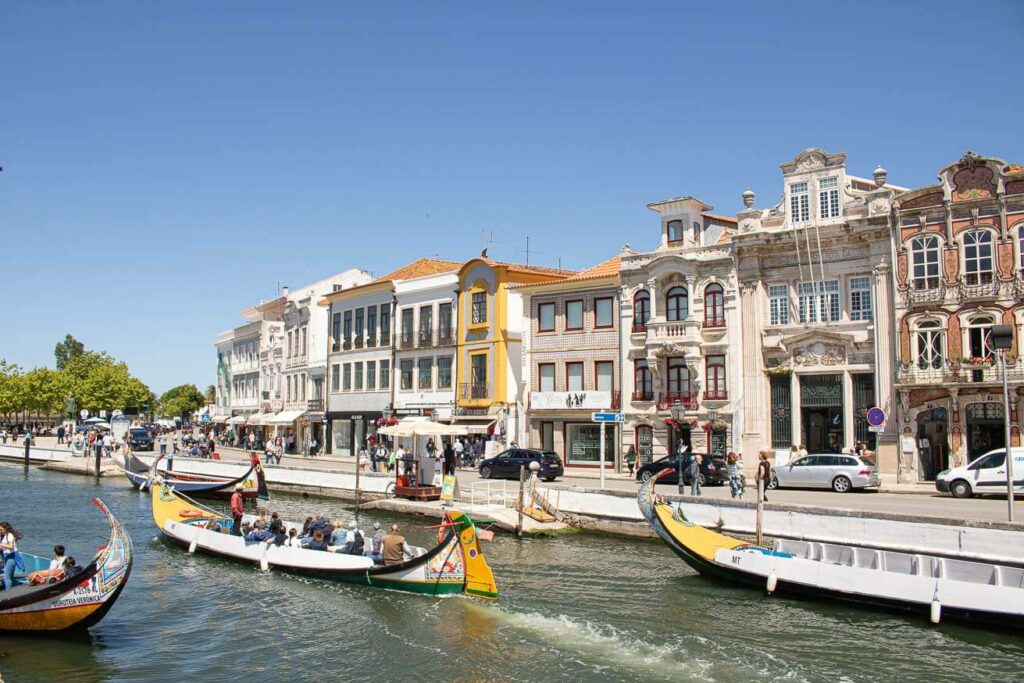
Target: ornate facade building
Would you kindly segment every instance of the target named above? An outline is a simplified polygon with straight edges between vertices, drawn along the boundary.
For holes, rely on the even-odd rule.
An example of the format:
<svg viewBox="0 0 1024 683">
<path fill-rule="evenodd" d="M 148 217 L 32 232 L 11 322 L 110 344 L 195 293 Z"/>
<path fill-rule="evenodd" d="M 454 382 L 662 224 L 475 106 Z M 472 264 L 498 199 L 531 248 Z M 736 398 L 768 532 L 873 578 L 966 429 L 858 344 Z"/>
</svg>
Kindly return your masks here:
<svg viewBox="0 0 1024 683">
<path fill-rule="evenodd" d="M 637 253 L 626 245 L 621 252 L 620 326 L 620 366 L 622 370 L 622 401 L 626 422 L 622 437 L 623 452 L 635 445 L 640 460 L 646 462 L 675 451 L 680 439 L 698 452 L 724 452 L 735 449 L 740 387 L 735 357 L 740 347 L 738 304 L 731 237 L 736 225 L 735 219 L 713 215 L 711 206 L 688 195 L 647 205 L 660 215 L 660 242 L 653 251 Z"/>
<path fill-rule="evenodd" d="M 746 208 L 738 214 L 738 229 L 733 238 L 743 315 L 741 344 L 734 347 L 743 360 L 734 368 L 743 378 L 743 417 L 740 449 L 749 467 L 760 450 L 772 448 L 784 459 L 791 446 L 804 443 L 809 452 L 839 452 L 864 441 L 879 454 L 881 472 L 895 472 L 895 420 L 889 419 L 882 433 L 870 432 L 865 418 L 869 407 L 878 406 L 892 414 L 893 318 L 891 307 L 891 253 L 889 230 L 892 197 L 900 188 L 887 187 L 885 170 L 876 169 L 874 181 L 847 174 L 846 155 L 810 147 L 782 166 L 783 184 L 781 202 L 767 209 L 754 208 L 754 193 L 747 189 L 743 197 Z"/>
<path fill-rule="evenodd" d="M 1024 387 L 1024 363 L 1020 358 L 1018 342 L 1024 299 L 1024 167 L 970 153 L 938 172 L 939 182 L 898 195 L 892 236 L 896 254 L 895 283 L 895 312 L 898 323 L 898 363 L 896 383 L 900 412 L 900 472 L 902 480 L 928 480 L 947 467 L 1005 445 L 1001 370 L 989 342 L 992 325 L 1010 325 L 1015 329 L 1014 346 L 1007 354 L 1009 383 L 1012 391 L 1010 413 L 1012 445 L 1020 445 L 1020 397 Z"/>
</svg>

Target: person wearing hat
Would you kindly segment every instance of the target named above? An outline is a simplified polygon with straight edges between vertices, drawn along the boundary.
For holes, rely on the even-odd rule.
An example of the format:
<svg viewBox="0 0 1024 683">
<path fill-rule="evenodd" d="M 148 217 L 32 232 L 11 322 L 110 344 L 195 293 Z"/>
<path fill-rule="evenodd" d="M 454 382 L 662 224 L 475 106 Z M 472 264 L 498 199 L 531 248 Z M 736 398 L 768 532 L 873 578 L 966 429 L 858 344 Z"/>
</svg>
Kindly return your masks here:
<svg viewBox="0 0 1024 683">
<path fill-rule="evenodd" d="M 238 536 L 242 536 L 242 520 L 244 509 L 242 492 L 244 488 L 242 484 L 237 484 L 233 493 L 230 499 L 230 508 L 233 519 L 232 534 Z"/>
<path fill-rule="evenodd" d="M 374 522 L 373 526 L 374 532 L 369 546 L 366 550 L 369 557 L 376 563 L 381 563 L 381 555 L 383 548 L 383 540 L 385 533 L 380 522 Z"/>
</svg>

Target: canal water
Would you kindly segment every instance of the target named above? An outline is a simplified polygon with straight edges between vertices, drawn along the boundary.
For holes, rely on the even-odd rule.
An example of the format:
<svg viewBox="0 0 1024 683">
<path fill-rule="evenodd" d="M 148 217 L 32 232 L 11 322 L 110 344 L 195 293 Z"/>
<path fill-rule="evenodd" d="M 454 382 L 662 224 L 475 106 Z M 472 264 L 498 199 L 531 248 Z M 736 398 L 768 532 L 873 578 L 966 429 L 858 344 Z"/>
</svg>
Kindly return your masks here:
<svg viewBox="0 0 1024 683">
<path fill-rule="evenodd" d="M 105 538 L 106 523 L 89 498 L 99 495 L 125 524 L 134 541 L 135 564 L 128 586 L 113 610 L 83 638 L 0 636 L 0 675 L 4 682 L 43 681 L 374 681 L 402 679 L 432 681 L 1010 681 L 1024 677 L 1024 639 L 1014 634 L 953 625 L 931 628 L 924 619 L 829 604 L 788 601 L 707 581 L 696 575 L 659 543 L 588 535 L 518 541 L 500 534 L 484 547 L 502 593 L 497 604 L 462 597 L 436 598 L 335 584 L 188 554 L 157 539 L 147 499 L 115 477 L 98 483 L 81 477 L 0 465 L 0 515 L 25 535 L 20 549 L 46 556 L 57 542 L 83 562 Z M 348 519 L 352 512 L 338 501 L 278 495 L 270 505 L 291 520 L 317 511 Z M 431 537 L 422 518 L 394 518 L 377 513 L 359 515 L 361 523 L 400 521 L 411 541 L 427 545 Z"/>
</svg>

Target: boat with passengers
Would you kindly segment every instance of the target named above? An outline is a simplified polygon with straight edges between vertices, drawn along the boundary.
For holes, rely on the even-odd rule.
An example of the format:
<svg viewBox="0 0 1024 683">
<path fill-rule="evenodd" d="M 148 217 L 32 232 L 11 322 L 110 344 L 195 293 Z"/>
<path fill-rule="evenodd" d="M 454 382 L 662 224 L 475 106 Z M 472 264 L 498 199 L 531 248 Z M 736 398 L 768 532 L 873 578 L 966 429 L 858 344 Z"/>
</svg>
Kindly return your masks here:
<svg viewBox="0 0 1024 683">
<path fill-rule="evenodd" d="M 655 477 L 650 479 L 637 492 L 640 511 L 657 535 L 688 565 L 703 575 L 793 597 L 834 599 L 871 606 L 898 609 L 929 616 L 933 624 L 947 618 L 1014 628 L 1024 627 L 1024 568 L 859 546 L 792 540 L 776 540 L 772 546 L 761 546 L 707 529 L 688 520 L 681 508 L 654 494 Z"/>
<path fill-rule="evenodd" d="M 385 564 L 375 562 L 371 557 L 275 544 L 268 541 L 253 541 L 229 532 L 233 519 L 202 505 L 180 493 L 172 486 L 158 480 L 151 488 L 153 520 L 165 538 L 193 553 L 199 552 L 257 566 L 264 571 L 275 569 L 354 584 L 434 595 L 459 594 L 497 600 L 498 591 L 493 574 L 485 559 L 474 522 L 467 514 L 453 510 L 446 512 L 438 531 L 438 544 L 431 548 L 409 547 L 399 563 Z M 303 525 L 284 522 L 285 531 L 301 529 Z M 254 524 L 258 517 L 246 514 L 242 525 Z"/>
</svg>

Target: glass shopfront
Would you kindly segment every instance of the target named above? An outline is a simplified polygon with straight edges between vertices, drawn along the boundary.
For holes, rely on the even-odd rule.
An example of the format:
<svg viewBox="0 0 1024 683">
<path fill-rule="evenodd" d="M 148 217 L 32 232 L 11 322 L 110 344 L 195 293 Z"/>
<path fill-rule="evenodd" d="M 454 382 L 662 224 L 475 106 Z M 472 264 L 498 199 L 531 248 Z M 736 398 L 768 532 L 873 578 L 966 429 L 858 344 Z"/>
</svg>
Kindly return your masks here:
<svg viewBox="0 0 1024 683">
<path fill-rule="evenodd" d="M 327 426 L 329 437 L 327 443 L 329 447 L 329 453 L 342 456 L 354 456 L 361 447 L 368 444 L 368 439 L 376 434 L 377 430 L 376 420 L 381 417 L 381 413 L 365 414 L 336 413 L 329 416 Z"/>
<path fill-rule="evenodd" d="M 566 423 L 565 428 L 566 446 L 564 456 L 565 464 L 570 465 L 598 465 L 600 461 L 600 443 L 601 425 L 589 423 Z M 615 426 L 605 426 L 605 461 L 606 467 L 613 467 L 616 459 L 617 430 Z"/>
</svg>

